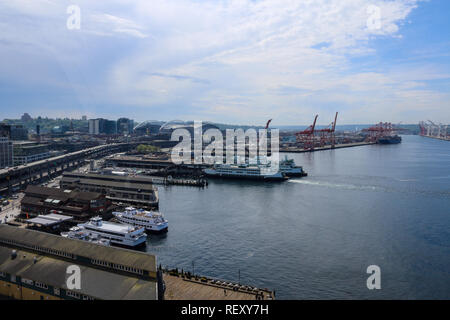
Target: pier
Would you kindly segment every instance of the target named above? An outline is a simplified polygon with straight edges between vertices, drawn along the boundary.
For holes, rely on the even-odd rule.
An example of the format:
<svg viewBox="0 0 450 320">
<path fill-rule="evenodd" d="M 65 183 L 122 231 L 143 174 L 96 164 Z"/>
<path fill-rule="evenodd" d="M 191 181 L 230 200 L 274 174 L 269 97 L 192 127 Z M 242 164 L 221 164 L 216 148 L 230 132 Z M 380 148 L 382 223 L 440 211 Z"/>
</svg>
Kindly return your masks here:
<svg viewBox="0 0 450 320">
<path fill-rule="evenodd" d="M 267 289 L 262 289 L 240 284 L 203 277 L 197 276 L 192 276 L 188 273 L 177 273 L 167 270 L 163 270 L 163 279 L 165 283 L 165 292 L 164 299 L 167 300 L 275 300 L 275 293 Z"/>
<path fill-rule="evenodd" d="M 353 143 L 340 144 L 333 146 L 329 145 L 321 147 L 317 147 L 310 149 L 306 149 L 308 150 L 292 147 L 280 147 L 280 152 L 295 153 L 304 153 L 317 151 L 321 151 L 337 149 L 354 147 L 370 145 L 377 144 L 374 142 L 355 142 Z"/>
</svg>

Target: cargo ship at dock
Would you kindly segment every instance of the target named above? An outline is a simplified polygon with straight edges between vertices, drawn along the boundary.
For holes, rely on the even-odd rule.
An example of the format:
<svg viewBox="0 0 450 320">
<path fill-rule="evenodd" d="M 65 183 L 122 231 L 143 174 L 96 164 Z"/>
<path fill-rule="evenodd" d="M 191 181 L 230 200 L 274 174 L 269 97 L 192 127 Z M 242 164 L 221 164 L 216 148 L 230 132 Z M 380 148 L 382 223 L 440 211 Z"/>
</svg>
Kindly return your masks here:
<svg viewBox="0 0 450 320">
<path fill-rule="evenodd" d="M 388 136 L 380 137 L 377 142 L 380 144 L 397 144 L 401 143 L 402 139 L 400 136 L 396 135 L 391 135 L 393 136 Z"/>
</svg>

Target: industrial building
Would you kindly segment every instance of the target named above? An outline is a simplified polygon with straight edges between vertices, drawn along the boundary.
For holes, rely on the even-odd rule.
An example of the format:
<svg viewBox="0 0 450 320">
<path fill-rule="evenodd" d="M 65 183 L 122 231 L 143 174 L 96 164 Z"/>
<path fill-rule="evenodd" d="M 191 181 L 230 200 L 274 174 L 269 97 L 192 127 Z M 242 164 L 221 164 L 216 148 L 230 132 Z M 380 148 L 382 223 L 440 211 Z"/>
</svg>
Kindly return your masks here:
<svg viewBox="0 0 450 320">
<path fill-rule="evenodd" d="M 104 218 L 110 218 L 112 207 L 111 201 L 106 198 L 104 194 L 93 192 L 85 192 L 44 187 L 29 185 L 25 191 L 25 195 L 21 202 L 21 212 L 31 217 L 53 212 L 56 212 L 73 217 L 75 222 L 83 222 L 96 215 L 100 215 Z"/>
<path fill-rule="evenodd" d="M 60 182 L 61 188 L 66 189 L 79 190 L 89 192 L 105 193 L 107 199 L 116 202 L 126 203 L 132 205 L 138 205 L 144 207 L 158 207 L 159 201 L 157 188 L 153 186 L 152 179 L 145 177 L 138 177 L 102 174 L 94 173 L 65 172 Z"/>
<path fill-rule="evenodd" d="M 21 142 L 16 142 L 13 144 L 14 152 L 14 165 L 16 166 L 26 164 L 37 161 L 46 159 L 51 157 L 53 155 L 49 151 L 48 145 L 36 143 L 36 142 L 23 141 Z M 56 154 L 59 155 L 60 153 Z"/>
<path fill-rule="evenodd" d="M 13 160 L 13 145 L 11 141 L 10 141 L 8 137 L 0 137 L 0 169 L 3 168 L 8 167 L 12 167 L 14 163 Z"/>
<path fill-rule="evenodd" d="M 153 300 L 162 299 L 164 295 L 164 287 L 161 272 L 157 270 L 156 256 L 147 253 L 118 248 L 99 245 L 83 241 L 69 239 L 41 232 L 4 225 L 0 225 L 0 296 L 25 300 Z M 72 273 L 68 271 L 71 266 L 79 266 L 80 274 L 80 289 L 71 288 L 69 278 Z"/>
</svg>

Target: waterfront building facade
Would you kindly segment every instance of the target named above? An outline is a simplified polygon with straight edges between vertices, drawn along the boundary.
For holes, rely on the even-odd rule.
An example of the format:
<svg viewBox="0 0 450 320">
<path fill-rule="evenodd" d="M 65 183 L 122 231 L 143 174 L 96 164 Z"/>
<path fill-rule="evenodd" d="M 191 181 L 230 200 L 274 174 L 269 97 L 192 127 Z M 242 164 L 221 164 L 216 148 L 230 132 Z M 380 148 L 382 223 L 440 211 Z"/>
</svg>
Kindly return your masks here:
<svg viewBox="0 0 450 320">
<path fill-rule="evenodd" d="M 0 137 L 0 169 L 8 167 L 12 167 L 14 163 L 13 162 L 13 145 L 11 141 L 10 141 L 8 137 Z"/>
</svg>

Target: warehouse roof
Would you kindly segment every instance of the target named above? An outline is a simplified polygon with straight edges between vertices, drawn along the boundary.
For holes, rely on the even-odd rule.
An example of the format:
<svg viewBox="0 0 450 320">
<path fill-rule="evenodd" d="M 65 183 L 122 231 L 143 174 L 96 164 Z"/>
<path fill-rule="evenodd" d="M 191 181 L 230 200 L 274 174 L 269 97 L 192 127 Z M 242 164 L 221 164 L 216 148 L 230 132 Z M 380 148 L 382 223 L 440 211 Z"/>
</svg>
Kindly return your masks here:
<svg viewBox="0 0 450 320">
<path fill-rule="evenodd" d="M 144 176 L 137 176 L 110 174 L 89 173 L 71 172 L 66 172 L 63 174 L 63 178 L 70 178 L 87 179 L 108 181 L 112 181 L 126 183 L 131 183 L 136 184 L 134 183 L 148 184 L 152 186 L 153 182 L 152 178 Z"/>
<path fill-rule="evenodd" d="M 79 199 L 88 201 L 97 199 L 102 196 L 102 193 L 90 192 L 70 191 L 68 192 L 62 189 L 44 187 L 38 186 L 30 185 L 26 188 L 25 193 L 27 195 L 33 194 L 36 195 L 45 196 L 53 199 L 65 201 L 69 199 Z"/>
<path fill-rule="evenodd" d="M 43 215 L 39 215 L 35 218 L 29 219 L 28 218 L 27 223 L 32 223 L 39 224 L 43 226 L 50 226 L 61 223 L 62 222 L 68 221 L 74 219 L 72 218 L 74 217 L 55 214 L 51 213 L 53 214 Z"/>
<path fill-rule="evenodd" d="M 133 268 L 137 268 L 151 272 L 156 272 L 156 256 L 147 253 L 126 249 L 104 246 L 83 241 L 65 238 L 56 235 L 4 225 L 0 225 L 0 240 L 7 240 L 14 241 L 22 246 L 37 246 L 75 255 L 75 256 L 104 261 Z"/>
<path fill-rule="evenodd" d="M 119 188 L 124 188 L 136 190 L 140 190 L 150 192 L 155 192 L 156 189 L 150 184 L 144 184 L 132 182 L 112 181 L 108 181 L 95 179 L 85 178 L 76 178 L 63 176 L 61 180 L 63 182 L 70 183 L 74 182 L 78 184 L 96 186 L 112 187 Z"/>
<path fill-rule="evenodd" d="M 81 273 L 81 290 L 72 290 L 98 299 L 117 300 L 127 299 L 140 300 L 157 300 L 157 284 L 153 281 L 147 281 L 133 277 L 102 270 L 92 267 L 80 265 Z M 35 254 L 26 250 L 17 250 L 16 258 L 12 259 L 11 256 L 12 250 L 8 248 L 0 246 L 0 271 L 19 276 L 24 279 L 40 282 L 58 288 L 67 289 L 67 268 L 74 263 L 59 259 Z"/>
</svg>

